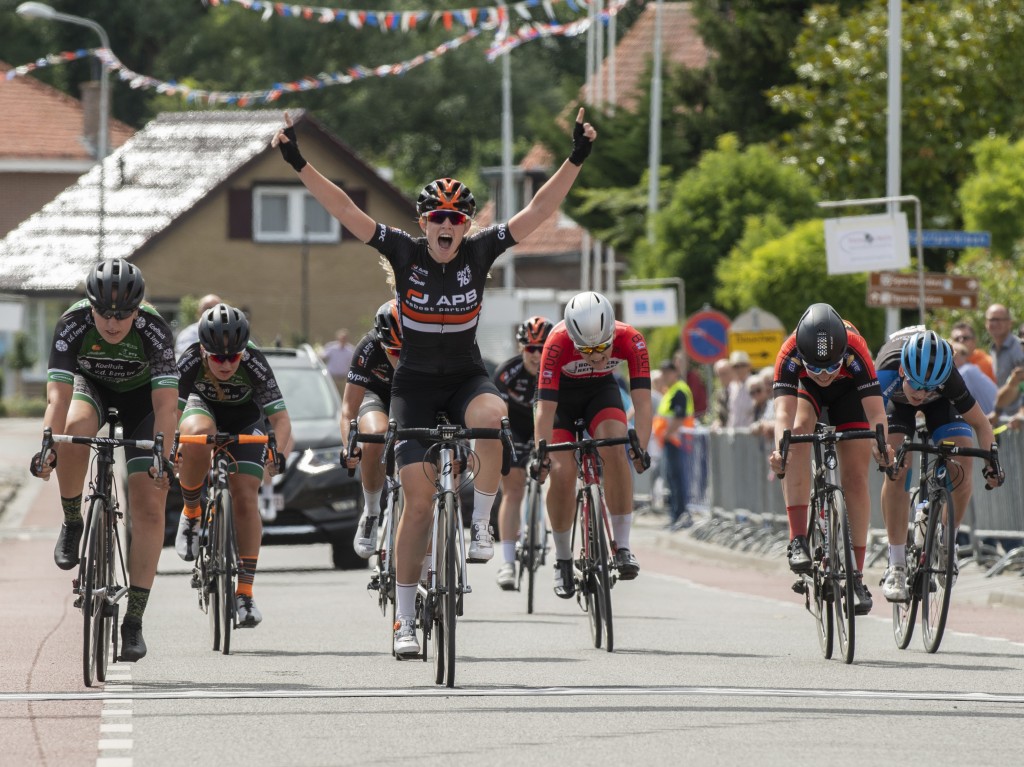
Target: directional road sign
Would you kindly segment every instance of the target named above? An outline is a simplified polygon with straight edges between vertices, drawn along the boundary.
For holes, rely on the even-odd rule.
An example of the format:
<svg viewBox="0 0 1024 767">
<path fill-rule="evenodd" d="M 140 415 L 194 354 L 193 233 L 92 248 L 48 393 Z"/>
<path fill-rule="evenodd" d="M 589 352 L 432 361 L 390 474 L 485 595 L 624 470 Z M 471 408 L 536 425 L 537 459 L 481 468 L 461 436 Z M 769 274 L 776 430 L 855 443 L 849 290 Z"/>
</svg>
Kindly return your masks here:
<svg viewBox="0 0 1024 767">
<path fill-rule="evenodd" d="M 930 230 L 921 230 L 922 247 L 927 247 L 959 249 L 975 247 L 991 248 L 991 234 L 987 231 Z M 909 243 L 912 247 L 917 245 L 917 231 L 912 229 L 909 232 Z"/>
<path fill-rule="evenodd" d="M 888 272 L 870 272 L 867 290 L 867 305 L 873 307 L 906 308 L 918 307 L 920 300 L 919 276 L 914 273 Z M 941 273 L 924 273 L 925 308 L 948 308 L 973 309 L 977 307 L 979 283 L 975 278 Z"/>
<path fill-rule="evenodd" d="M 728 333 L 731 321 L 724 313 L 711 309 L 705 309 L 690 316 L 683 328 L 682 339 L 687 353 L 691 359 L 700 364 L 710 364 L 727 356 L 729 348 Z"/>
</svg>

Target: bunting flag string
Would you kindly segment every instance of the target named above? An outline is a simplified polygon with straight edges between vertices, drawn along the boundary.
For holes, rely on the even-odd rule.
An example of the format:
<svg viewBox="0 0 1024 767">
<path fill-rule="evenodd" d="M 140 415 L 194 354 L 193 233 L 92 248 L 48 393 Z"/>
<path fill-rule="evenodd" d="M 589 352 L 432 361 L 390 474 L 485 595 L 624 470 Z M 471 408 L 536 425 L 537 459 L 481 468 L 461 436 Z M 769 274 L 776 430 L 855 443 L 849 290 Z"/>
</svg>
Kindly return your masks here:
<svg viewBox="0 0 1024 767">
<path fill-rule="evenodd" d="M 355 65 L 340 72 L 311 75 L 289 82 L 275 82 L 268 88 L 252 91 L 214 91 L 197 88 L 175 81 L 164 81 L 129 70 L 108 48 L 80 49 L 49 55 L 8 70 L 5 79 L 10 80 L 44 67 L 63 64 L 94 55 L 107 71 L 114 72 L 133 89 L 153 90 L 162 95 L 179 96 L 188 103 L 232 105 L 242 107 L 273 102 L 287 94 L 339 85 L 347 85 L 362 79 L 400 75 L 441 56 L 475 38 L 486 29 L 476 25 L 462 34 L 408 60 L 374 67 Z M 487 60 L 492 61 L 525 43 L 552 36 L 576 36 L 588 30 L 592 21 L 587 17 L 568 24 L 545 24 L 538 22 L 525 25 L 515 31 L 496 38 L 495 42 L 486 52 Z M 631 0 L 612 0 L 608 8 L 596 15 L 598 23 L 605 24 Z M 233 0 L 240 3 L 248 0 Z"/>
<path fill-rule="evenodd" d="M 507 23 L 509 9 L 526 21 L 534 21 L 531 10 L 541 8 L 552 23 L 557 22 L 554 6 L 563 3 L 572 13 L 578 13 L 597 0 L 522 0 L 502 6 L 473 7 L 448 10 L 375 10 L 347 9 L 254 0 L 203 0 L 204 4 L 212 7 L 236 5 L 261 14 L 264 23 L 276 15 L 283 18 L 296 18 L 323 24 L 346 23 L 357 29 L 377 28 L 382 32 L 394 31 L 411 32 L 419 28 L 440 25 L 449 32 L 456 25 L 468 28 L 480 27 L 487 30 L 495 29 Z"/>
</svg>

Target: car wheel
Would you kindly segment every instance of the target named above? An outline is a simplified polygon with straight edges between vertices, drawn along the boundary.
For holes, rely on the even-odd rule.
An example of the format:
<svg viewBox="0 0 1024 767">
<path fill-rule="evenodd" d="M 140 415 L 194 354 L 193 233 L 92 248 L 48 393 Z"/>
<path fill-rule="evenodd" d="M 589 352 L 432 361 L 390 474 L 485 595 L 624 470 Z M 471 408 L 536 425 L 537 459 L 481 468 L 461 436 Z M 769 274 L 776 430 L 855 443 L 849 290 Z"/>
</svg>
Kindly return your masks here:
<svg viewBox="0 0 1024 767">
<path fill-rule="evenodd" d="M 344 570 L 365 569 L 368 565 L 368 560 L 361 558 L 354 550 L 351 537 L 333 540 L 331 544 L 332 550 L 332 560 L 334 568 Z"/>
</svg>

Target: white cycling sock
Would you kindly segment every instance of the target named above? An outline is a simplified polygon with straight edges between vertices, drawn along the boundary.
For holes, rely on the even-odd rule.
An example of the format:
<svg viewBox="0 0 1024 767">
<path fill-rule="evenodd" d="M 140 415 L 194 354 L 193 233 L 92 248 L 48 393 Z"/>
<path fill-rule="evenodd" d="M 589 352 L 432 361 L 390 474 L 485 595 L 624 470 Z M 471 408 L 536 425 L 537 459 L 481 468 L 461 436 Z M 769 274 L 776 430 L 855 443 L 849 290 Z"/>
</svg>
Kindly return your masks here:
<svg viewBox="0 0 1024 767">
<path fill-rule="evenodd" d="M 364 512 L 369 516 L 375 517 L 379 515 L 380 509 L 380 501 L 383 490 L 383 486 L 375 491 L 366 491 L 364 487 Z"/>
<path fill-rule="evenodd" d="M 904 567 L 906 566 L 906 544 L 897 545 L 889 544 L 889 561 L 890 565 Z"/>
<path fill-rule="evenodd" d="M 488 494 L 480 491 L 474 488 L 474 503 L 472 517 L 472 522 L 483 523 L 489 523 L 491 512 L 496 495 L 496 493 Z"/>
<path fill-rule="evenodd" d="M 554 542 L 555 553 L 556 559 L 568 560 L 572 558 L 571 545 L 571 539 L 572 533 L 571 528 L 563 532 L 552 531 L 552 535 Z"/>
<path fill-rule="evenodd" d="M 417 584 L 408 585 L 396 583 L 396 618 L 415 618 L 416 612 L 415 607 L 415 603 L 417 588 Z"/>
<path fill-rule="evenodd" d="M 612 532 L 612 536 L 617 548 L 630 548 L 630 536 L 632 517 L 632 513 L 622 515 L 609 515 Z"/>
<path fill-rule="evenodd" d="M 515 559 L 515 542 L 502 541 L 502 549 L 504 561 L 507 563 L 514 563 Z"/>
</svg>

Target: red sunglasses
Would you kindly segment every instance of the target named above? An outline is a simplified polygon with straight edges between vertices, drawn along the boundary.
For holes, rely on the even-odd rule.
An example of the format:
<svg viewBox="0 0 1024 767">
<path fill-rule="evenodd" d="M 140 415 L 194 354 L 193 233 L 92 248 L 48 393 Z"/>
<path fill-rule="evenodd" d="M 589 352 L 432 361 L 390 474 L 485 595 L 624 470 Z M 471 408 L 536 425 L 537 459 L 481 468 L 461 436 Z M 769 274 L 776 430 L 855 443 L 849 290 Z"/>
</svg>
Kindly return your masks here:
<svg viewBox="0 0 1024 767">
<path fill-rule="evenodd" d="M 221 364 L 236 363 L 242 356 L 242 352 L 231 354 L 232 355 L 214 354 L 207 355 L 216 363 Z"/>
<path fill-rule="evenodd" d="M 453 210 L 432 210 L 427 212 L 424 216 L 428 222 L 439 224 L 448 221 L 455 225 L 463 225 L 469 218 L 468 214 Z"/>
</svg>

